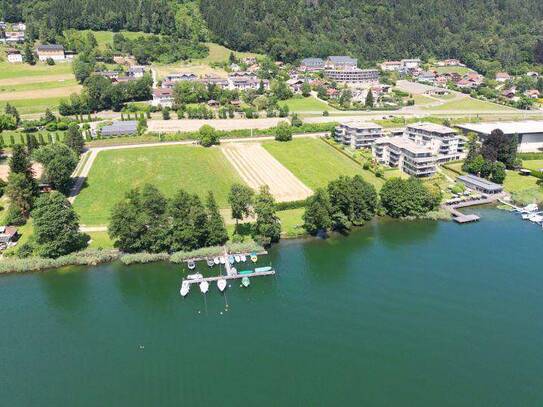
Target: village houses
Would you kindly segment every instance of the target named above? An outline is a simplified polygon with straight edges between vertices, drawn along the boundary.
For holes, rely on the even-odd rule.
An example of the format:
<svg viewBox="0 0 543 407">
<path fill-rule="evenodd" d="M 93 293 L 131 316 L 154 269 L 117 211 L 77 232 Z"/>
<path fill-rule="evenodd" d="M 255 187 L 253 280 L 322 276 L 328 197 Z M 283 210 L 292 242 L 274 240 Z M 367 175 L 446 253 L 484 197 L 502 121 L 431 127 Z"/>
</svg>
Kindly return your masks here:
<svg viewBox="0 0 543 407">
<path fill-rule="evenodd" d="M 36 50 L 39 60 L 43 62 L 47 61 L 47 59 L 51 59 L 54 61 L 64 61 L 65 57 L 64 46 L 57 44 L 45 44 L 43 45 L 39 45 Z"/>
</svg>

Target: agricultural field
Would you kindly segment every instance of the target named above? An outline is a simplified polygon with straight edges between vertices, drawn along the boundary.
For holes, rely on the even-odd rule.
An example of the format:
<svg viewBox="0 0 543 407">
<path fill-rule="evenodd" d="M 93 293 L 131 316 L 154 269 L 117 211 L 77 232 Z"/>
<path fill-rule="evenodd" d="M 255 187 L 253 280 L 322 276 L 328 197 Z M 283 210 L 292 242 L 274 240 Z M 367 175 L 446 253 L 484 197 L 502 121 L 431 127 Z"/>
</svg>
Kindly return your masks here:
<svg viewBox="0 0 543 407">
<path fill-rule="evenodd" d="M 116 33 L 109 31 L 96 31 L 90 30 L 96 38 L 99 48 L 103 50 L 107 49 L 107 46 L 113 44 L 113 37 Z M 151 34 L 141 32 L 120 31 L 119 33 L 123 35 L 126 39 L 134 39 L 141 36 L 146 36 Z"/>
<path fill-rule="evenodd" d="M 33 66 L 26 64 L 13 64 L 6 62 L 0 62 L 0 108 L 4 107 L 7 102 L 15 106 L 21 114 L 41 113 L 47 108 L 56 109 L 61 99 L 73 93 L 78 93 L 82 87 L 76 83 L 70 63 L 61 63 L 51 66 L 39 62 Z"/>
<path fill-rule="evenodd" d="M 325 111 L 334 112 L 338 110 L 330 106 L 326 103 L 317 99 L 313 96 L 305 97 L 295 97 L 288 99 L 284 101 L 280 101 L 279 104 L 281 106 L 287 105 L 290 112 L 304 113 L 307 112 L 321 112 Z"/>
<path fill-rule="evenodd" d="M 423 95 L 419 94 L 415 94 L 414 93 L 413 98 L 415 102 L 415 105 L 427 105 L 438 102 L 436 99 Z"/>
<path fill-rule="evenodd" d="M 229 190 L 234 182 L 243 182 L 218 148 L 204 148 L 193 146 L 164 146 L 132 149 L 103 151 L 99 153 L 90 171 L 85 188 L 80 193 L 74 203 L 74 207 L 83 225 L 107 225 L 110 212 L 115 203 L 122 199 L 125 193 L 135 187 L 142 186 L 147 183 L 151 183 L 160 189 L 166 196 L 171 196 L 181 188 L 205 198 L 209 190 L 213 191 L 220 207 L 226 207 Z"/>
<path fill-rule="evenodd" d="M 436 106 L 431 106 L 424 108 L 432 111 L 453 111 L 451 110 L 462 112 L 475 112 L 498 111 L 518 111 L 510 107 L 479 100 L 473 98 L 467 97 L 465 98 L 452 100 L 443 104 Z"/>
<path fill-rule="evenodd" d="M 326 187 L 329 182 L 336 179 L 341 175 L 353 176 L 358 174 L 377 188 L 381 187 L 384 181 L 369 171 L 361 169 L 361 166 L 339 152 L 332 147 L 320 140 L 311 138 L 299 138 L 286 143 L 272 141 L 263 143 L 264 148 L 288 169 L 306 185 L 314 190 L 318 188 Z"/>
</svg>

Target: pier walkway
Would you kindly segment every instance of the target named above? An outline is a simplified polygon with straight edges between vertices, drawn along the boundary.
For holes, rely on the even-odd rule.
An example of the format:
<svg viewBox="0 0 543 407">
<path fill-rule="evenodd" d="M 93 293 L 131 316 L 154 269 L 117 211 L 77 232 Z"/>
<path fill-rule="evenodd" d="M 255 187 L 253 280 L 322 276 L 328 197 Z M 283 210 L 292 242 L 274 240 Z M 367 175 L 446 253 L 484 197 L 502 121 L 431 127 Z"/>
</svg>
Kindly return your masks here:
<svg viewBox="0 0 543 407">
<path fill-rule="evenodd" d="M 478 221 L 480 217 L 474 214 L 464 214 L 457 209 L 463 208 L 494 203 L 499 200 L 504 196 L 501 194 L 495 194 L 497 195 L 492 195 L 485 198 L 481 198 L 469 200 L 452 204 L 444 204 L 443 208 L 449 211 L 453 217 L 453 220 L 458 223 L 461 224 L 469 223 Z"/>
</svg>

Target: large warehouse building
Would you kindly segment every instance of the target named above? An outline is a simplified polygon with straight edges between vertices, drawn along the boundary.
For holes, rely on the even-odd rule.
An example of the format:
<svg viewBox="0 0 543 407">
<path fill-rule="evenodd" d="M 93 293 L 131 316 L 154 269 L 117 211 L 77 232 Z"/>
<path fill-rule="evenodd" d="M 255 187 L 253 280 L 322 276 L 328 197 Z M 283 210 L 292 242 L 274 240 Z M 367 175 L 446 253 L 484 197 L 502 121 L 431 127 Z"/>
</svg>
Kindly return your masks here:
<svg viewBox="0 0 543 407">
<path fill-rule="evenodd" d="M 465 134 L 469 132 L 475 133 L 481 138 L 488 136 L 493 130 L 498 129 L 502 130 L 504 134 L 514 136 L 512 135 L 517 135 L 519 139 L 518 152 L 538 152 L 543 151 L 543 121 L 519 121 L 517 122 L 505 122 L 483 123 L 469 123 L 456 126 L 461 129 Z"/>
</svg>

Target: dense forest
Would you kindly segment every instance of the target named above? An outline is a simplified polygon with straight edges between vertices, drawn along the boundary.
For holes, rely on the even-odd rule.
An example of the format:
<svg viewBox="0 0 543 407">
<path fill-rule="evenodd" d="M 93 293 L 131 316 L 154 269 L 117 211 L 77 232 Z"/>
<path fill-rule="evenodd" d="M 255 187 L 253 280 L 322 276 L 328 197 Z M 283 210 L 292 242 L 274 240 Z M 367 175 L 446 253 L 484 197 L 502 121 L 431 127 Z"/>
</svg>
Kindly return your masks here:
<svg viewBox="0 0 543 407">
<path fill-rule="evenodd" d="M 359 58 L 362 64 L 369 64 L 375 61 L 419 56 L 423 58 L 438 57 L 456 57 L 483 72 L 504 68 L 512 70 L 535 63 L 543 63 L 543 1 L 539 0 L 122 0 L 0 0 L 2 17 L 7 21 L 26 20 L 32 37 L 50 41 L 65 28 L 116 30 L 125 29 L 172 35 L 179 38 L 202 41 L 210 38 L 235 49 L 265 52 L 280 60 L 293 61 L 302 57 L 349 53 Z"/>
</svg>

